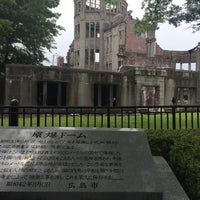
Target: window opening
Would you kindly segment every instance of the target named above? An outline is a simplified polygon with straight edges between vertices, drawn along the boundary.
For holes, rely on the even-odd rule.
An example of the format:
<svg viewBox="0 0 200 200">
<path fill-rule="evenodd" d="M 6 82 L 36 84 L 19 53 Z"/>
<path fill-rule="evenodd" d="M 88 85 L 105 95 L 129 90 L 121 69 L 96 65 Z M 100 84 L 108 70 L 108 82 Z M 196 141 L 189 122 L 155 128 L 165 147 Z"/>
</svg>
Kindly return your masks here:
<svg viewBox="0 0 200 200">
<path fill-rule="evenodd" d="M 95 56 L 95 63 L 99 63 L 100 59 L 100 54 L 98 49 L 96 49 Z"/>
<path fill-rule="evenodd" d="M 67 83 L 61 83 L 61 106 L 66 106 L 66 102 L 67 98 L 66 99 L 67 91 Z"/>
<path fill-rule="evenodd" d="M 89 29 L 89 24 L 90 23 L 86 22 L 86 38 L 88 38 L 90 34 L 89 35 L 90 27 Z"/>
<path fill-rule="evenodd" d="M 94 64 L 95 58 L 95 56 L 94 49 L 91 49 L 90 52 L 90 64 Z"/>
<path fill-rule="evenodd" d="M 181 68 L 181 64 L 180 63 L 176 63 L 176 70 L 180 70 Z"/>
<path fill-rule="evenodd" d="M 89 63 L 89 53 L 88 49 L 85 49 L 85 64 L 88 65 Z"/>
<path fill-rule="evenodd" d="M 75 8 L 75 12 L 76 14 L 80 13 L 81 9 L 81 2 L 80 1 L 76 3 Z"/>
<path fill-rule="evenodd" d="M 100 0 L 86 0 L 86 10 L 93 10 L 100 9 Z"/>
<path fill-rule="evenodd" d="M 182 69 L 185 70 L 189 70 L 189 63 L 182 63 Z"/>
<path fill-rule="evenodd" d="M 102 105 L 100 106 L 109 106 L 110 104 L 110 86 L 108 85 L 102 85 L 101 88 L 101 103 Z"/>
<path fill-rule="evenodd" d="M 98 21 L 96 24 L 96 38 L 100 38 L 100 26 Z"/>
<path fill-rule="evenodd" d="M 192 71 L 196 71 L 196 63 L 191 63 L 191 69 Z"/>
<path fill-rule="evenodd" d="M 58 92 L 58 84 L 54 82 L 47 82 L 47 105 L 51 106 L 55 106 L 59 104 L 57 102 Z"/>
<path fill-rule="evenodd" d="M 90 37 L 94 38 L 95 30 L 95 24 L 96 23 L 92 22 L 90 24 Z"/>
</svg>

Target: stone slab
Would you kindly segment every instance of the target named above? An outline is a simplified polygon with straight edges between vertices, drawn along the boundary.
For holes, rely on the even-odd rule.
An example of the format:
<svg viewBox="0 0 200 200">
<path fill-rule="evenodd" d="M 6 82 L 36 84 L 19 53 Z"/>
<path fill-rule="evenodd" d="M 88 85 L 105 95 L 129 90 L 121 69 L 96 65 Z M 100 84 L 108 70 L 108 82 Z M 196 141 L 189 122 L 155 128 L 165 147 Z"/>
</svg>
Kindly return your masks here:
<svg viewBox="0 0 200 200">
<path fill-rule="evenodd" d="M 163 191 L 163 200 L 189 200 L 189 198 L 183 189 L 181 185 L 174 174 L 172 170 L 166 161 L 163 157 L 155 156 L 157 157 L 153 157 L 154 162 L 156 167 L 158 176 L 159 176 L 161 185 L 162 185 Z"/>
<path fill-rule="evenodd" d="M 162 191 L 157 176 L 153 160 L 146 137 L 143 131 L 135 129 L 86 129 L 64 128 L 0 128 L 0 199 L 12 199 L 19 200 L 27 198 L 30 200 L 50 200 L 54 199 L 59 200 L 69 199 L 78 200 L 116 200 L 120 199 L 133 200 L 162 200 Z"/>
</svg>

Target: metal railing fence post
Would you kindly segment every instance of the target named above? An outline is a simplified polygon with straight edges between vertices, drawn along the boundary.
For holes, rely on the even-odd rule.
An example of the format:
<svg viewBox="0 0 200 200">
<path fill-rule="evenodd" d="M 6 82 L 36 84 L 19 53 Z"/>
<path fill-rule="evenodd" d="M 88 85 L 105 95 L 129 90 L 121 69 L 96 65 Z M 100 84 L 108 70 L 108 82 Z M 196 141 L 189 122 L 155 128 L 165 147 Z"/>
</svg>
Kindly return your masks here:
<svg viewBox="0 0 200 200">
<path fill-rule="evenodd" d="M 40 127 L 40 109 L 41 108 L 37 107 L 37 127 Z"/>
<path fill-rule="evenodd" d="M 175 131 L 176 127 L 176 107 L 174 104 L 172 107 L 172 127 Z"/>
<path fill-rule="evenodd" d="M 18 126 L 18 109 L 19 101 L 16 99 L 12 99 L 10 103 L 9 114 L 9 126 Z"/>
<path fill-rule="evenodd" d="M 110 107 L 108 107 L 107 110 L 107 128 L 110 128 Z"/>
</svg>

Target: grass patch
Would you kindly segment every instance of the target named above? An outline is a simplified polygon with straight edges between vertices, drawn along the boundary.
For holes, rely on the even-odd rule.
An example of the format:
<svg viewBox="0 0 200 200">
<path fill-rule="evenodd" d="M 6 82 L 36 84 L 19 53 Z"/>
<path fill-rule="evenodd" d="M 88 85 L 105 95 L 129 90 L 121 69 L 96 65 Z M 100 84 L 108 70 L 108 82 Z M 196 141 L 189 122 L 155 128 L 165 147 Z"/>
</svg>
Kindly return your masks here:
<svg viewBox="0 0 200 200">
<path fill-rule="evenodd" d="M 127 114 L 125 115 L 111 114 L 110 117 L 104 114 L 99 115 L 89 114 L 83 115 L 73 114 L 69 115 L 55 114 L 54 115 L 48 114 L 44 114 L 37 118 L 37 116 L 33 114 L 19 115 L 19 127 L 35 127 L 39 125 L 41 127 L 91 127 L 104 128 L 108 127 L 113 128 L 141 128 L 145 130 L 160 130 L 165 129 L 163 130 L 173 129 L 173 118 L 171 113 L 165 113 L 159 114 L 155 113 L 149 115 L 140 113 L 138 114 Z M 177 113 L 175 117 L 176 123 L 176 129 L 193 129 L 200 128 L 200 119 L 199 114 L 195 113 Z M 0 125 L 5 127 L 9 125 L 8 117 L 0 118 Z"/>
</svg>

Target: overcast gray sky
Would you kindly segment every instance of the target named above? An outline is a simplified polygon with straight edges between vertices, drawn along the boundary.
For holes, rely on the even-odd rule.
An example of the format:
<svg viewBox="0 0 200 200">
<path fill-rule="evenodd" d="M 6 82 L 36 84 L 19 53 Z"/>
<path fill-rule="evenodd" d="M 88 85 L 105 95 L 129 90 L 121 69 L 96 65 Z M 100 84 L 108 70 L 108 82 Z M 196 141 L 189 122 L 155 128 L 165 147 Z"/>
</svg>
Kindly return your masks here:
<svg viewBox="0 0 200 200">
<path fill-rule="evenodd" d="M 199 41 L 200 43 L 200 32 L 192 33 L 192 29 L 188 29 L 189 25 L 183 25 L 179 28 L 175 28 L 172 26 L 164 23 L 156 33 L 157 42 L 160 47 L 166 50 L 187 50 L 191 49 L 196 46 Z M 49 63 L 44 63 L 47 65 L 53 64 L 53 57 L 56 57 L 57 55 L 66 57 L 67 52 L 70 45 L 73 39 L 74 7 L 74 0 L 60 0 L 60 6 L 54 10 L 62 14 L 57 23 L 61 25 L 67 30 L 61 32 L 59 36 L 55 38 L 56 44 L 57 49 L 53 49 L 51 53 L 48 52 L 46 55 L 50 61 Z M 141 4 L 142 0 L 127 0 L 128 4 L 128 10 L 133 10 L 132 16 L 142 18 L 143 12 L 141 9 Z M 174 0 L 179 3 L 185 0 Z"/>
</svg>

